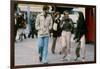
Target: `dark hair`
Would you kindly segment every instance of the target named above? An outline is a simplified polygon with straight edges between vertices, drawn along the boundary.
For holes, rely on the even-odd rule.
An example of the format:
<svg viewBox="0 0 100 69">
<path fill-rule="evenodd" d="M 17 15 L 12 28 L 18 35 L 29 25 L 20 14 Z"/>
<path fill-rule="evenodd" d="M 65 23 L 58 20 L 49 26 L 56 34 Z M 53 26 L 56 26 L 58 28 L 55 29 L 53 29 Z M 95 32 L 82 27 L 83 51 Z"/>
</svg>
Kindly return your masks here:
<svg viewBox="0 0 100 69">
<path fill-rule="evenodd" d="M 58 14 L 60 18 L 61 16 L 60 12 L 56 12 L 54 15 L 54 17 L 57 17 Z"/>
<path fill-rule="evenodd" d="M 80 17 L 80 18 L 84 18 L 84 16 L 82 12 L 78 12 Z"/>
<path fill-rule="evenodd" d="M 78 12 L 79 14 L 78 22 L 82 22 L 80 23 L 85 22 L 84 16 L 82 12 Z"/>
<path fill-rule="evenodd" d="M 67 10 L 63 12 L 64 16 L 66 12 L 67 13 L 70 14 L 69 13 Z"/>
<path fill-rule="evenodd" d="M 77 27 L 82 31 L 84 31 L 84 33 L 87 32 L 87 26 L 86 28 L 87 24 L 86 26 L 86 21 L 82 12 L 77 12 L 79 13 L 79 17 L 77 23 L 78 23 Z"/>
<path fill-rule="evenodd" d="M 49 6 L 48 5 L 44 5 L 43 8 L 43 10 L 49 10 Z"/>
</svg>

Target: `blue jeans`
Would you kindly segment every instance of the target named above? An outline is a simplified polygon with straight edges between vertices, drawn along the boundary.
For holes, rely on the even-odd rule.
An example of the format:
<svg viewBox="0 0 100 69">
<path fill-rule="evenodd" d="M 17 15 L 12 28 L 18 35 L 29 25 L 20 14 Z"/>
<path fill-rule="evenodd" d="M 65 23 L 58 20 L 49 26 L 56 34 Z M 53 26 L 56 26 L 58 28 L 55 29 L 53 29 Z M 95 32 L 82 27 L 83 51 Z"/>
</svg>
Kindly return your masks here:
<svg viewBox="0 0 100 69">
<path fill-rule="evenodd" d="M 38 37 L 38 41 L 39 51 L 39 56 L 42 57 L 42 62 L 45 63 L 47 62 L 48 49 L 49 36 L 44 36 L 46 37 Z"/>
</svg>

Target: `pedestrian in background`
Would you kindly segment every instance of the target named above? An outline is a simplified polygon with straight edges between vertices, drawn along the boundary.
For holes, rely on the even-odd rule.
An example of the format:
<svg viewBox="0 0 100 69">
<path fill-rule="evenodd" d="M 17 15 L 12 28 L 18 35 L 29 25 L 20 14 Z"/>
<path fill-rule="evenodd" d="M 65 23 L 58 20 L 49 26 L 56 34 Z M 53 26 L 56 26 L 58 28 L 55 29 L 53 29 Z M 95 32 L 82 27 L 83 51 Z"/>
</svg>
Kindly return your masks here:
<svg viewBox="0 0 100 69">
<path fill-rule="evenodd" d="M 63 59 L 64 60 L 68 60 L 69 62 L 71 55 L 70 57 L 71 52 L 70 54 L 71 42 L 71 32 L 73 28 L 73 22 L 71 18 L 69 18 L 69 12 L 68 11 L 64 11 L 64 16 L 62 18 L 62 35 L 61 33 L 62 41 L 62 47 L 63 47 L 60 53 L 63 53 L 64 54 Z"/>
<path fill-rule="evenodd" d="M 36 19 L 34 13 L 32 16 L 31 14 L 30 21 L 30 30 L 28 36 L 28 38 L 32 37 L 33 39 L 35 34 L 37 38 L 37 32 L 35 28 L 35 23 Z"/>
<path fill-rule="evenodd" d="M 19 16 L 17 22 L 18 31 L 16 32 L 18 32 L 17 35 L 18 37 L 19 35 L 19 40 L 22 41 L 23 39 L 23 35 L 26 40 L 25 30 L 26 28 L 26 21 L 22 15 L 22 13 L 19 13 Z"/>
<path fill-rule="evenodd" d="M 60 39 L 61 33 L 61 29 L 60 25 L 61 21 L 60 19 L 61 15 L 59 12 L 56 12 L 54 16 L 55 18 L 54 17 L 53 29 L 52 34 L 53 32 L 53 41 L 51 50 L 53 54 L 55 53 L 55 49 L 58 36 Z"/>
<path fill-rule="evenodd" d="M 82 12 L 77 12 L 79 13 L 79 17 L 77 23 L 76 33 L 74 39 L 76 39 L 76 42 L 78 42 L 78 45 L 76 49 L 76 59 L 74 60 L 76 60 L 80 57 L 82 61 L 85 61 L 86 53 L 86 49 L 85 40 L 85 36 L 87 32 L 87 27 L 86 22 L 84 16 Z"/>
</svg>

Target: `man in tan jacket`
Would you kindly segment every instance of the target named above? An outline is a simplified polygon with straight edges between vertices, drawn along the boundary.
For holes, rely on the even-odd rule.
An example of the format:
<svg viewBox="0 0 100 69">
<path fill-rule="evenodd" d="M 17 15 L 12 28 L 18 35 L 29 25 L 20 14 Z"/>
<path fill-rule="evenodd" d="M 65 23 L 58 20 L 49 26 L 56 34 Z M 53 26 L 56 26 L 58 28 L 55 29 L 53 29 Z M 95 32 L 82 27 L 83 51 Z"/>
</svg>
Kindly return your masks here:
<svg viewBox="0 0 100 69">
<path fill-rule="evenodd" d="M 42 63 L 46 64 L 47 62 L 48 48 L 49 36 L 49 34 L 50 36 L 49 31 L 52 27 L 52 21 L 53 23 L 51 15 L 48 14 L 49 8 L 46 4 L 44 7 L 43 5 L 43 12 L 41 14 L 37 15 L 35 27 L 36 27 L 36 30 L 38 30 L 38 39 L 39 53 L 39 57 L 40 63 L 42 60 Z"/>
</svg>

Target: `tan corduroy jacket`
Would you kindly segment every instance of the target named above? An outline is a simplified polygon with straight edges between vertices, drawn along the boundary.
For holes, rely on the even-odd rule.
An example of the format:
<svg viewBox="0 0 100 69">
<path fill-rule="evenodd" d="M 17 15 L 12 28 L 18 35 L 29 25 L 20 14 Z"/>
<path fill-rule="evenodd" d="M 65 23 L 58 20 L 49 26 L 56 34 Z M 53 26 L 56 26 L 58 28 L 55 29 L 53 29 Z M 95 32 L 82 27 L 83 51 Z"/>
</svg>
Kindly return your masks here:
<svg viewBox="0 0 100 69">
<path fill-rule="evenodd" d="M 52 18 L 50 14 L 47 14 L 47 15 L 46 19 L 43 14 L 43 13 L 39 14 L 38 13 L 36 20 L 35 27 L 37 31 L 38 29 L 38 37 L 50 36 L 49 35 L 49 30 L 52 29 L 52 22 L 53 24 Z"/>
</svg>

